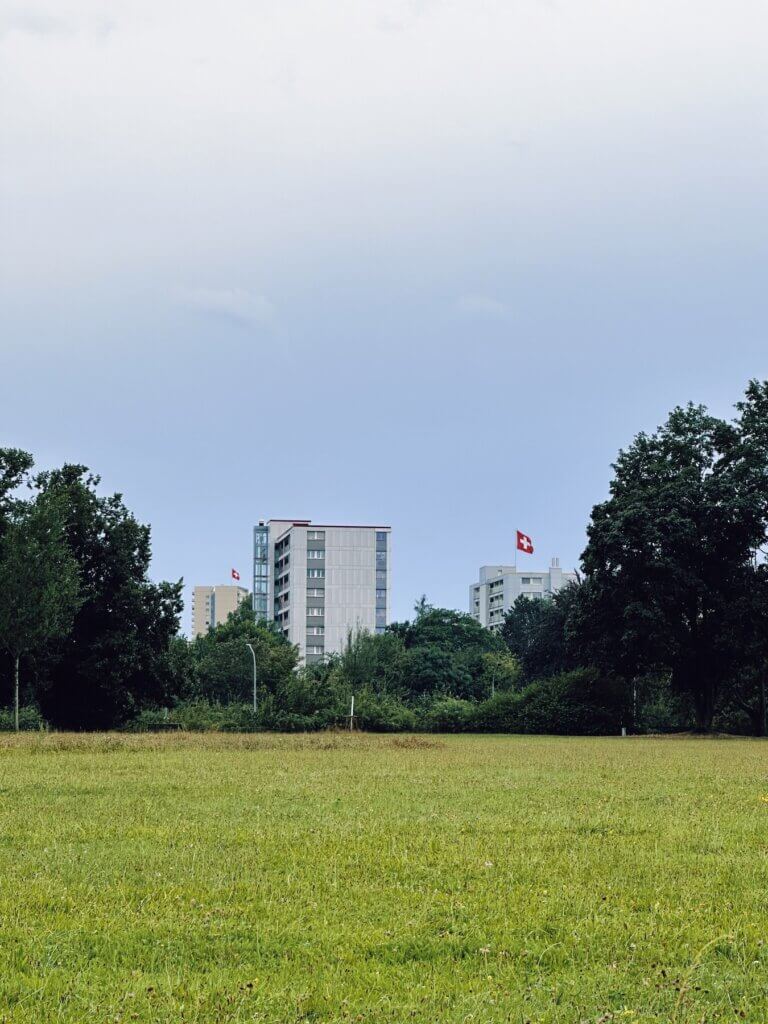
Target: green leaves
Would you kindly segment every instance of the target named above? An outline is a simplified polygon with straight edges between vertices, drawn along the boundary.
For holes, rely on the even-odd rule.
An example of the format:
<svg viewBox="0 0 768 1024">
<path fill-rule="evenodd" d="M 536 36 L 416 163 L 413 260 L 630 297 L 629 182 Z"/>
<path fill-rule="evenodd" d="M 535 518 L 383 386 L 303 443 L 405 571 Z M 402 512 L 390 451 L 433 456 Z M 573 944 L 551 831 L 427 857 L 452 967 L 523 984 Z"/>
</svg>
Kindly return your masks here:
<svg viewBox="0 0 768 1024">
<path fill-rule="evenodd" d="M 594 507 L 582 564 L 587 578 L 569 627 L 592 659 L 629 677 L 644 672 L 669 671 L 676 686 L 694 697 L 699 727 L 709 728 L 720 691 L 727 684 L 741 641 L 728 609 L 740 599 L 750 579 L 754 550 L 763 543 L 768 519 L 768 489 L 758 484 L 768 477 L 768 390 L 754 381 L 739 407 L 740 417 L 731 424 L 710 415 L 702 405 L 674 409 L 665 424 L 652 435 L 641 434 L 617 459 L 610 500 Z"/>
</svg>

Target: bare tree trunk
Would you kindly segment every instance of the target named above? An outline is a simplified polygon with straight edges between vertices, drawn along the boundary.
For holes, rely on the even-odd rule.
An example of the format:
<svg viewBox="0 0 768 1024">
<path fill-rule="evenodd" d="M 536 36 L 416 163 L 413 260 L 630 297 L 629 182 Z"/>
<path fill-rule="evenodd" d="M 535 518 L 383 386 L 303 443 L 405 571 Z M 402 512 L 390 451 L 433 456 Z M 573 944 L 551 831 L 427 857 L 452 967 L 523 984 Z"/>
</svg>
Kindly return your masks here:
<svg viewBox="0 0 768 1024">
<path fill-rule="evenodd" d="M 19 733 L 19 664 L 20 658 L 19 654 L 16 654 L 14 664 L 14 721 L 15 731 Z"/>
</svg>

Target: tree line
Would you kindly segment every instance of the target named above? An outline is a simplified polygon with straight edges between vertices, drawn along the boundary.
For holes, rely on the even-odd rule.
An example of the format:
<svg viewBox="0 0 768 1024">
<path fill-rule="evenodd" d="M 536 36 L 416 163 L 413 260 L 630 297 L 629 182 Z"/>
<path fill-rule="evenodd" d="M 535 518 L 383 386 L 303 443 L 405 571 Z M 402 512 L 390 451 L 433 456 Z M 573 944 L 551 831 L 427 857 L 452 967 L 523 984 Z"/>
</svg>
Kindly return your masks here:
<svg viewBox="0 0 768 1024">
<path fill-rule="evenodd" d="M 498 632 L 482 628 L 471 616 L 419 602 L 410 621 L 391 624 L 383 635 L 350 635 L 345 650 L 317 665 L 299 666 L 297 652 L 271 624 L 255 622 L 248 600 L 226 622 L 190 643 L 178 635 L 182 584 L 149 580 L 150 530 L 129 512 L 120 495 L 101 496 L 98 477 L 79 465 L 35 474 L 31 456 L 16 449 L 0 449 L 0 650 L 1 724 L 76 729 L 126 728 L 315 729 L 347 723 L 353 693 L 358 727 L 389 730 L 615 733 L 619 731 L 720 730 L 765 735 L 768 673 L 768 571 L 764 558 L 768 520 L 768 382 L 751 381 L 731 420 L 714 417 L 702 406 L 677 407 L 657 432 L 640 434 L 617 456 L 608 499 L 593 508 L 578 581 L 545 601 L 519 597 Z M 245 643 L 253 646 L 258 675 L 257 710 L 252 709 L 252 657 Z"/>
</svg>

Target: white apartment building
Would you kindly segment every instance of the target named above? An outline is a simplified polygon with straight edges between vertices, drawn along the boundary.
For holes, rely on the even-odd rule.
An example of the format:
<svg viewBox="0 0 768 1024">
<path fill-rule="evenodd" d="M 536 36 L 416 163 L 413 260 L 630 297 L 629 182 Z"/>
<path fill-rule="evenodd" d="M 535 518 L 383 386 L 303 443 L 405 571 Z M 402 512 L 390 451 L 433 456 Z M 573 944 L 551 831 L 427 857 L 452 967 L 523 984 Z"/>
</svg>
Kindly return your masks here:
<svg viewBox="0 0 768 1024">
<path fill-rule="evenodd" d="M 469 592 L 469 611 L 481 624 L 490 628 L 497 628 L 502 626 L 506 613 L 520 595 L 535 599 L 543 599 L 550 597 L 564 586 L 578 578 L 575 572 L 566 572 L 561 569 L 558 558 L 553 558 L 549 570 L 533 570 L 504 565 L 481 566 L 479 573 L 479 581 L 471 586 Z"/>
<path fill-rule="evenodd" d="M 281 520 L 271 519 L 254 526 L 254 607 L 257 617 L 274 620 L 289 641 L 298 646 L 301 658 L 310 663 L 320 661 L 327 654 L 341 652 L 351 631 L 383 632 L 389 621 L 391 580 L 391 528 L 387 526 L 369 526 L 314 524 L 309 520 Z"/>
<path fill-rule="evenodd" d="M 194 587 L 192 599 L 192 638 L 205 634 L 209 629 L 225 622 L 229 614 L 235 611 L 242 601 L 249 594 L 245 588 L 233 585 L 221 585 L 217 586 L 198 586 Z"/>
</svg>

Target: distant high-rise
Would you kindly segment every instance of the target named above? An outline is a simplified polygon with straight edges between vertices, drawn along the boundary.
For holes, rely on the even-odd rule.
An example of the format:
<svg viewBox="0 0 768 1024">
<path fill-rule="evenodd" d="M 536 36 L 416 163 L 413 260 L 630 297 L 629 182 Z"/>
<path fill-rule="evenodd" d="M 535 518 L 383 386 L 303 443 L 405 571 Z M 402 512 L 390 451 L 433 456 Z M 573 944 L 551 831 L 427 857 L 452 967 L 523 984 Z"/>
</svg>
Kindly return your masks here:
<svg viewBox="0 0 768 1024">
<path fill-rule="evenodd" d="M 205 634 L 211 628 L 225 622 L 229 614 L 234 612 L 248 594 L 247 589 L 233 585 L 220 585 L 216 586 L 196 586 L 193 591 L 192 606 L 192 638 Z"/>
<path fill-rule="evenodd" d="M 300 655 L 308 663 L 317 662 L 327 654 L 341 651 L 350 632 L 364 630 L 372 633 L 383 632 L 389 621 L 391 574 L 391 527 L 314 524 L 309 520 L 276 520 L 261 521 L 254 529 L 254 607 L 257 617 L 274 621 L 286 637 L 299 648 Z"/>
<path fill-rule="evenodd" d="M 535 599 L 544 599 L 550 597 L 564 586 L 577 579 L 575 572 L 562 571 L 558 558 L 553 558 L 549 570 L 522 569 L 515 566 L 503 565 L 481 566 L 479 573 L 479 581 L 469 588 L 469 612 L 483 625 L 493 629 L 502 626 L 506 613 L 520 595 Z"/>
</svg>

